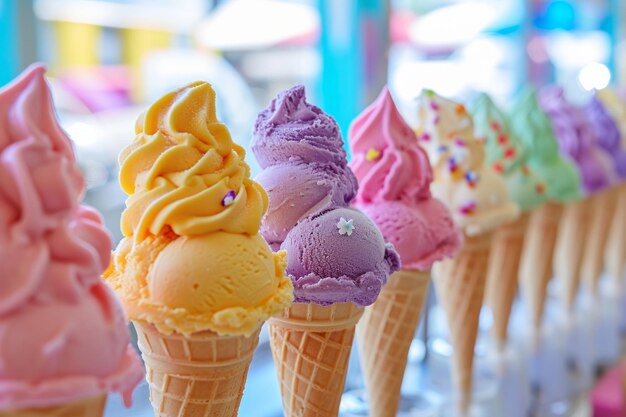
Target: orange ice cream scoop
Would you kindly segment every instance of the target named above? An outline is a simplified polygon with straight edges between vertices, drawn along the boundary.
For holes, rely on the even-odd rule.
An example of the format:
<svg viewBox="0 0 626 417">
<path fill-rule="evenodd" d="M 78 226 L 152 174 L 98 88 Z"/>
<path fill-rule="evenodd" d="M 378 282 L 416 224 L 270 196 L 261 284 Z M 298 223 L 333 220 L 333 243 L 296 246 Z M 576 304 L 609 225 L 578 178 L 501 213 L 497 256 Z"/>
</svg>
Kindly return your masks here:
<svg viewBox="0 0 626 417">
<path fill-rule="evenodd" d="M 158 100 L 137 120 L 135 141 L 120 153 L 120 183 L 129 196 L 122 219 L 122 231 L 126 237 L 116 249 L 113 267 L 107 271 L 105 278 L 121 298 L 130 319 L 151 323 L 163 334 L 176 332 L 185 335 L 210 330 L 222 335 L 249 335 L 255 332 L 263 321 L 287 308 L 293 298 L 292 282 L 284 274 L 285 252 L 274 253 L 258 233 L 261 220 L 267 208 L 267 195 L 261 186 L 250 178 L 249 166 L 244 161 L 245 151 L 233 142 L 226 126 L 216 118 L 215 93 L 207 82 L 195 82 Z"/>
</svg>

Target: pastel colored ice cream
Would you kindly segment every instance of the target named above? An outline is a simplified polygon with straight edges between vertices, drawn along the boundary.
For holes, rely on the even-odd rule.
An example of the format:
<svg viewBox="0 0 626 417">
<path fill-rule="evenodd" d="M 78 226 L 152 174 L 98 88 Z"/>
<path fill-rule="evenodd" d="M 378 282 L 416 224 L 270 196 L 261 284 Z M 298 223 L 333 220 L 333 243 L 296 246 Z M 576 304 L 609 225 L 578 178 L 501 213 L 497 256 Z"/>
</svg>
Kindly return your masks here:
<svg viewBox="0 0 626 417">
<path fill-rule="evenodd" d="M 451 213 L 440 201 L 432 197 L 429 189 L 434 176 L 426 153 L 418 144 L 415 134 L 402 118 L 387 88 L 384 88 L 377 100 L 364 111 L 350 126 L 349 138 L 354 157 L 350 165 L 359 182 L 359 192 L 354 204 L 372 218 L 381 230 L 386 240 L 392 243 L 400 255 L 404 269 L 429 270 L 434 262 L 454 255 L 462 243 L 462 235 L 453 222 Z"/>
<path fill-rule="evenodd" d="M 285 93 L 271 103 L 269 107 L 260 113 L 255 125 L 254 141 L 252 145 L 254 153 L 263 171 L 256 178 L 270 194 L 269 208 L 261 226 L 261 233 L 273 249 L 278 249 L 290 231 L 301 218 L 328 208 L 348 205 L 356 196 L 357 184 L 353 174 L 346 165 L 346 154 L 342 147 L 343 143 L 336 121 L 316 107 L 304 104 L 304 89 L 299 87 L 289 94 Z"/>
<path fill-rule="evenodd" d="M 567 101 L 562 88 L 558 87 L 547 87 L 540 92 L 539 99 L 542 108 L 551 120 L 554 133 L 558 141 L 560 150 L 575 161 L 581 174 L 582 187 L 586 193 L 591 194 L 602 190 L 612 185 L 615 181 L 615 173 L 613 169 L 613 163 L 608 153 L 600 147 L 594 131 L 588 120 L 588 114 L 578 107 Z"/>
<path fill-rule="evenodd" d="M 296 86 L 279 94 L 259 115 L 255 125 L 252 149 L 264 170 L 256 179 L 267 189 L 269 196 L 269 209 L 261 230 L 266 239 L 276 245 L 282 241 L 281 248 L 287 250 L 287 271 L 293 280 L 296 302 L 324 305 L 345 302 L 351 302 L 361 306 L 373 303 L 389 275 L 400 267 L 397 252 L 385 244 L 382 234 L 373 222 L 362 213 L 348 205 L 357 193 L 357 181 L 347 165 L 343 143 L 337 123 L 319 108 L 306 102 L 304 86 Z"/>
<path fill-rule="evenodd" d="M 615 89 L 608 88 L 596 91 L 596 96 L 604 106 L 607 111 L 615 121 L 620 132 L 621 140 L 621 148 L 626 150 L 626 104 Z"/>
<path fill-rule="evenodd" d="M 587 105 L 585 109 L 591 129 L 595 132 L 597 143 L 612 158 L 614 169 L 620 180 L 626 179 L 626 149 L 622 147 L 622 135 L 619 129 L 617 122 L 609 112 L 606 106 L 596 94 Z"/>
<path fill-rule="evenodd" d="M 483 143 L 475 138 L 473 122 L 463 105 L 441 97 L 428 90 L 419 96 L 419 107 L 417 135 L 420 144 L 428 153 L 434 172 L 434 179 L 431 189 L 434 196 L 442 200 L 452 212 L 455 223 L 459 225 L 467 236 L 474 236 L 494 230 L 498 227 L 517 218 L 519 214 L 519 207 L 510 200 L 504 181 L 487 166 Z"/>
<path fill-rule="evenodd" d="M 118 301 L 100 277 L 110 261 L 111 241 L 99 215 L 93 210 L 79 204 L 84 191 L 84 181 L 78 168 L 69 138 L 58 124 L 42 66 L 31 66 L 17 80 L 0 90 L 0 276 L 0 411 L 58 406 L 115 392 L 122 393 L 127 403 L 134 388 L 143 377 L 143 369 L 137 356 L 130 345 L 126 319 Z"/>
<path fill-rule="evenodd" d="M 243 149 L 232 141 L 227 127 L 216 119 L 215 93 L 208 83 L 196 82 L 166 95 L 154 103 L 137 119 L 135 140 L 120 155 L 120 184 L 129 197 L 122 218 L 122 230 L 125 236 L 116 251 L 113 267 L 109 270 L 106 279 L 120 296 L 131 320 L 151 322 L 164 334 L 175 332 L 185 335 L 210 330 L 222 335 L 251 335 L 265 319 L 280 312 L 290 304 L 292 296 L 291 282 L 284 274 L 284 253 L 273 254 L 258 232 L 262 217 L 267 207 L 267 195 L 259 184 L 251 180 Z"/>
<path fill-rule="evenodd" d="M 542 205 L 546 200 L 546 184 L 537 177 L 526 162 L 526 156 L 521 143 L 510 131 L 508 121 L 505 115 L 495 104 L 488 95 L 483 93 L 478 98 L 472 107 L 472 113 L 476 137 L 485 144 L 487 164 L 497 173 L 502 175 L 511 199 L 520 206 L 522 211 L 527 211 Z"/>
<path fill-rule="evenodd" d="M 510 115 L 510 123 L 511 133 L 519 139 L 525 151 L 525 159 L 529 167 L 546 187 L 545 193 L 549 201 L 564 203 L 573 201 L 582 197 L 580 179 L 580 175 L 577 168 L 570 160 L 559 153 L 559 145 L 553 132 L 550 120 L 540 107 L 535 89 L 527 88 L 513 106 Z"/>
</svg>

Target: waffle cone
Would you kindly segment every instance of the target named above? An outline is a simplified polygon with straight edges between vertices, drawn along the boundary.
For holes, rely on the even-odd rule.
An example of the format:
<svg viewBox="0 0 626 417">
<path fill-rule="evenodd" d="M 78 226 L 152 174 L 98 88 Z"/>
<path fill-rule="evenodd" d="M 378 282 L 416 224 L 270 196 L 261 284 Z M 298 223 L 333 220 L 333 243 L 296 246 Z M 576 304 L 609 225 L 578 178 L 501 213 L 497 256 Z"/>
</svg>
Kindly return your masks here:
<svg viewBox="0 0 626 417">
<path fill-rule="evenodd" d="M 271 347 L 278 374 L 285 417 L 337 417 L 341 398 L 345 384 L 347 370 L 356 324 L 363 313 L 363 308 L 350 303 L 343 303 L 324 306 L 313 304 L 294 303 L 281 317 L 270 319 L 269 326 Z"/>
<path fill-rule="evenodd" d="M 156 417 L 236 417 L 242 395 L 249 365 L 257 345 L 260 326 L 252 336 L 222 336 L 210 331 L 184 336 L 176 333 L 169 335 L 162 334 L 152 325 L 141 322 L 133 322 L 138 335 L 138 342 L 146 367 L 146 378 L 149 384 L 151 401 Z"/>
<path fill-rule="evenodd" d="M 553 257 L 560 220 L 564 205 L 548 202 L 533 211 L 530 217 L 523 248 L 519 279 L 521 295 L 531 315 L 531 321 L 534 329 L 538 330 L 541 324 L 544 310 L 548 284 L 552 274 Z"/>
<path fill-rule="evenodd" d="M 623 291 L 624 286 L 623 281 L 626 268 L 626 182 L 618 187 L 616 208 L 611 223 L 605 255 L 607 269 L 618 290 Z"/>
<path fill-rule="evenodd" d="M 485 296 L 485 303 L 491 309 L 494 321 L 492 330 L 494 339 L 499 346 L 506 345 L 508 324 L 518 284 L 518 275 L 525 234 L 531 213 L 525 212 L 516 221 L 503 225 L 494 233 L 489 258 Z"/>
<path fill-rule="evenodd" d="M 435 265 L 433 269 L 433 279 L 439 302 L 445 313 L 448 323 L 450 340 L 453 348 L 452 367 L 453 378 L 459 395 L 459 406 L 462 413 L 467 411 L 470 403 L 472 388 L 474 351 L 478 329 L 480 311 L 483 303 L 490 249 L 493 233 L 489 233 L 465 238 L 465 242 L 460 252 L 455 258 L 443 261 Z"/>
<path fill-rule="evenodd" d="M 561 290 L 560 297 L 561 304 L 566 311 L 571 312 L 580 285 L 581 269 L 581 261 L 590 220 L 591 202 L 588 198 L 565 205 L 563 209 L 563 214 L 559 224 L 556 245 L 554 251 L 553 265 L 555 276 L 559 281 Z"/>
<path fill-rule="evenodd" d="M 583 253 L 581 268 L 582 279 L 585 285 L 590 289 L 593 294 L 597 294 L 599 281 L 604 265 L 605 248 L 607 244 L 611 223 L 616 209 L 617 199 L 617 188 L 612 188 L 591 197 L 591 204 L 589 225 Z"/>
<path fill-rule="evenodd" d="M 62 405 L 50 407 L 25 409 L 9 411 L 0 411 L 0 417 L 102 417 L 106 403 L 106 395 L 85 399 Z"/>
<path fill-rule="evenodd" d="M 371 417 L 392 417 L 396 416 L 401 393 L 401 387 L 408 356 L 408 352 L 419 321 L 430 279 L 430 271 L 402 270 L 392 274 L 374 304 L 366 308 L 362 318 L 357 325 L 357 339 Z"/>
</svg>

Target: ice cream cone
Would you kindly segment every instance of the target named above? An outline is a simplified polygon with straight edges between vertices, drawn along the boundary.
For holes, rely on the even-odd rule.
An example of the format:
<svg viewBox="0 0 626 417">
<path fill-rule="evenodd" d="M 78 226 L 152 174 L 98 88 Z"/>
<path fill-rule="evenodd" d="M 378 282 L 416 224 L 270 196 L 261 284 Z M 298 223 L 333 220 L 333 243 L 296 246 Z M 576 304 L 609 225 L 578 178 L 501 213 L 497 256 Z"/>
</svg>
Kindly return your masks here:
<svg viewBox="0 0 626 417">
<path fill-rule="evenodd" d="M 507 329 L 511 311 L 517 289 L 519 268 L 525 234 L 530 216 L 530 212 L 525 212 L 515 221 L 501 226 L 494 234 L 489 259 L 485 297 L 485 303 L 491 309 L 494 321 L 493 328 L 493 336 L 497 345 L 501 347 L 507 343 Z"/>
<path fill-rule="evenodd" d="M 583 282 L 593 294 L 597 294 L 599 280 L 604 266 L 604 251 L 606 247 L 609 233 L 609 228 L 615 212 L 617 201 L 617 188 L 612 188 L 601 192 L 591 197 L 591 204 L 587 234 L 584 250 L 582 254 L 581 274 Z"/>
<path fill-rule="evenodd" d="M 408 356 L 408 352 L 418 324 L 426 295 L 431 271 L 401 270 L 391 276 L 374 304 L 366 308 L 362 318 L 357 326 L 357 338 L 371 417 L 392 417 L 396 415 L 401 392 L 401 387 Z"/>
<path fill-rule="evenodd" d="M 334 417 L 338 415 L 339 406 L 345 383 L 347 370 L 356 324 L 363 313 L 363 308 L 350 303 L 342 303 L 323 306 L 316 304 L 294 303 L 291 308 L 285 311 L 282 317 L 270 319 L 269 324 L 271 346 L 281 388 L 284 412 L 286 417 Z"/>
<path fill-rule="evenodd" d="M 466 414 L 471 400 L 473 369 L 474 349 L 477 335 L 480 311 L 483 303 L 490 249 L 493 233 L 487 233 L 477 236 L 467 237 L 460 252 L 455 258 L 443 261 L 435 265 L 433 269 L 433 279 L 439 302 L 445 313 L 448 323 L 450 340 L 453 348 L 453 377 L 459 396 L 458 406 L 461 414 Z"/>
<path fill-rule="evenodd" d="M 541 324 L 547 292 L 547 287 L 552 274 L 553 256 L 559 224 L 563 210 L 563 204 L 548 202 L 537 209 L 531 214 L 525 239 L 520 268 L 520 287 L 521 295 L 530 313 L 531 322 L 535 331 L 539 329 Z"/>
<path fill-rule="evenodd" d="M 605 255 L 606 265 L 611 278 L 614 281 L 616 289 L 622 291 L 624 287 L 624 274 L 626 271 L 626 182 L 618 187 L 616 208 L 614 214 L 610 228 L 607 246 Z"/>
<path fill-rule="evenodd" d="M 107 396 L 104 395 L 96 397 L 81 400 L 70 403 L 57 406 L 41 408 L 36 408 L 8 411 L 0 411 L 0 417 L 100 417 L 103 415 Z"/>
<path fill-rule="evenodd" d="M 259 328 L 249 337 L 241 335 L 233 336 L 222 336 L 210 331 L 201 332 L 186 336 L 175 333 L 168 335 L 162 334 L 152 325 L 142 322 L 133 322 L 138 335 L 138 342 L 146 367 L 146 378 L 150 387 L 150 398 L 156 417 L 236 417 L 242 395 L 250 361 L 258 343 Z"/>
<path fill-rule="evenodd" d="M 562 217 L 559 223 L 556 244 L 554 251 L 553 265 L 555 278 L 559 280 L 560 284 L 560 298 L 563 308 L 567 311 L 571 313 L 580 284 L 581 268 L 581 261 L 590 220 L 589 216 L 591 207 L 590 200 L 587 198 L 564 205 Z"/>
</svg>

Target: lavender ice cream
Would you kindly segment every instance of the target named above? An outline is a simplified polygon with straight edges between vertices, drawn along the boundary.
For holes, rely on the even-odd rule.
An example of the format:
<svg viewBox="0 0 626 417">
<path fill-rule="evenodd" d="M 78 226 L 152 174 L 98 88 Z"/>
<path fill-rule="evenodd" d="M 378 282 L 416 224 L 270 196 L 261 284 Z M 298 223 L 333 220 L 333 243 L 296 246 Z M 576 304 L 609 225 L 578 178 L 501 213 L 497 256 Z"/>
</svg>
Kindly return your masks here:
<svg viewBox="0 0 626 417">
<path fill-rule="evenodd" d="M 356 179 L 346 164 L 346 156 L 338 126 L 334 120 L 317 107 L 306 104 L 304 86 L 297 86 L 278 95 L 267 108 L 260 113 L 255 124 L 252 149 L 260 165 L 264 169 L 257 178 L 271 197 L 268 209 L 260 231 L 263 236 L 274 250 L 278 249 L 288 233 L 295 225 L 298 220 L 312 214 L 331 207 L 346 206 L 355 197 L 357 189 Z"/>
<path fill-rule="evenodd" d="M 621 144 L 621 134 L 617 123 L 609 113 L 606 107 L 597 96 L 594 96 L 586 107 L 586 110 L 591 128 L 595 131 L 595 135 L 600 146 L 612 157 L 615 170 L 620 179 L 626 179 L 626 150 L 622 149 Z"/>
<path fill-rule="evenodd" d="M 264 171 L 255 179 L 268 191 L 269 207 L 260 231 L 273 248 L 287 250 L 287 271 L 293 280 L 296 302 L 326 305 L 348 301 L 363 306 L 374 303 L 389 275 L 400 268 L 399 256 L 390 245 L 385 244 L 382 234 L 373 222 L 361 212 L 348 206 L 357 193 L 357 181 L 348 167 L 338 124 L 320 109 L 306 102 L 304 86 L 296 86 L 279 94 L 259 115 L 254 130 L 252 150 Z"/>
<path fill-rule="evenodd" d="M 580 172 L 584 191 L 588 194 L 596 193 L 614 184 L 616 176 L 611 158 L 607 152 L 599 146 L 595 133 L 589 123 L 589 116 L 580 108 L 568 102 L 562 89 L 558 87 L 550 87 L 541 91 L 539 99 L 541 106 L 551 120 L 553 129 L 561 150 L 576 162 Z"/>
</svg>

